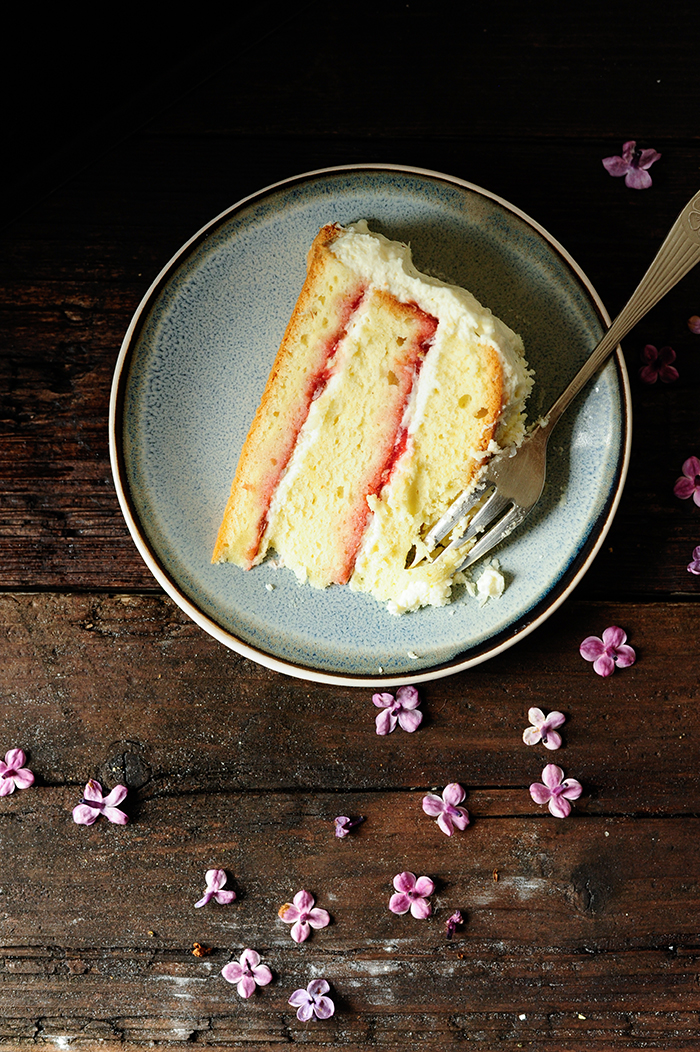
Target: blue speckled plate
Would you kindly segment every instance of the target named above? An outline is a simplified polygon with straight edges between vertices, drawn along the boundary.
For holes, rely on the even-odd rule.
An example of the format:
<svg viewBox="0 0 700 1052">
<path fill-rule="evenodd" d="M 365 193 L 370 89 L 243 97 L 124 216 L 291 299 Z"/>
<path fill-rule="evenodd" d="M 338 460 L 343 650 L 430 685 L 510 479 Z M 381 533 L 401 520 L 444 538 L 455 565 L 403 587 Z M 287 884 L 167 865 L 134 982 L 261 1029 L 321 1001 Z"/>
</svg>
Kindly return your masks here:
<svg viewBox="0 0 700 1052">
<path fill-rule="evenodd" d="M 551 440 L 546 493 L 524 526 L 507 540 L 497 553 L 508 584 L 504 596 L 482 607 L 465 593 L 449 606 L 394 617 L 372 598 L 338 586 L 322 591 L 299 585 L 291 572 L 264 565 L 250 572 L 209 562 L 240 451 L 304 277 L 306 252 L 320 226 L 332 220 L 349 223 L 365 217 L 372 229 L 411 244 L 417 268 L 466 287 L 522 335 L 537 381 L 530 403 L 530 418 L 546 410 L 597 342 L 608 318 L 590 283 L 560 245 L 518 209 L 475 185 L 435 172 L 384 165 L 363 165 L 308 173 L 264 189 L 230 208 L 197 233 L 164 268 L 143 300 L 126 334 L 115 372 L 110 413 L 112 467 L 121 504 L 135 543 L 159 583 L 194 621 L 227 646 L 271 668 L 304 678 L 342 684 L 387 686 L 444 676 L 491 658 L 542 623 L 579 581 L 605 537 L 620 496 L 628 462 L 631 418 L 627 377 L 620 352 L 563 417 Z"/>
</svg>

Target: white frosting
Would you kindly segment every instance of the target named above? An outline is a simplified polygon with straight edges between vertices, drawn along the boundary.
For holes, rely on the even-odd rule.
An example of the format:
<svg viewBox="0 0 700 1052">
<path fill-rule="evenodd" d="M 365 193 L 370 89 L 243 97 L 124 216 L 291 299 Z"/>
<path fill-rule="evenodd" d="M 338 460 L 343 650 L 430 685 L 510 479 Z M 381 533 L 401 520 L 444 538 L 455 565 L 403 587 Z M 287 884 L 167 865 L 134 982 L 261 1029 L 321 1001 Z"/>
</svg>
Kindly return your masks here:
<svg viewBox="0 0 700 1052">
<path fill-rule="evenodd" d="M 413 422 L 409 430 L 416 427 L 430 389 L 431 373 L 444 335 L 456 332 L 465 338 L 493 346 L 501 358 L 503 373 L 504 404 L 497 439 L 498 446 L 510 444 L 511 438 L 507 432 L 511 424 L 519 415 L 532 385 L 532 378 L 522 359 L 523 348 L 521 338 L 484 306 L 467 290 L 421 273 L 414 267 L 409 246 L 369 231 L 365 219 L 350 226 L 332 243 L 331 252 L 374 287 L 385 289 L 402 302 L 414 302 L 424 311 L 438 319 L 438 326 L 431 350 L 422 369 L 412 410 Z M 519 441 L 523 435 L 517 435 L 514 440 Z"/>
</svg>

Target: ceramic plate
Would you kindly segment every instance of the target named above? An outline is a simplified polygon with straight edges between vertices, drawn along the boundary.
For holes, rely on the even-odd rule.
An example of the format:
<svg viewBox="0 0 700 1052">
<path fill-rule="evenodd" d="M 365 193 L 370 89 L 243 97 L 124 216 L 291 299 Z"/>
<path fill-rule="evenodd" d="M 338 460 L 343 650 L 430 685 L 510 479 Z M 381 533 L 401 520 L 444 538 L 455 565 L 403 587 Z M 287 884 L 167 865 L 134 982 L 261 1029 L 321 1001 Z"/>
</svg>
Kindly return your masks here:
<svg viewBox="0 0 700 1052">
<path fill-rule="evenodd" d="M 303 280 L 307 250 L 319 228 L 330 220 L 345 224 L 364 218 L 373 230 L 411 244 L 417 269 L 466 287 L 522 336 L 537 381 L 529 405 L 530 420 L 547 410 L 599 339 L 608 318 L 589 281 L 558 243 L 518 209 L 475 185 L 435 172 L 381 165 L 364 165 L 306 173 L 262 190 L 232 207 L 196 234 L 167 265 L 144 298 L 126 334 L 115 373 L 110 414 L 112 464 L 120 501 L 135 543 L 159 583 L 194 621 L 224 644 L 266 666 L 299 677 L 334 683 L 387 686 L 444 676 L 492 657 L 537 627 L 562 602 L 586 570 L 606 534 L 620 496 L 629 457 L 630 403 L 627 379 L 619 352 L 566 413 L 551 439 L 546 492 L 528 521 L 496 551 L 508 585 L 502 597 L 482 606 L 463 590 L 452 604 L 395 617 L 373 599 L 338 585 L 322 591 L 298 584 L 292 572 L 265 564 L 247 573 L 234 566 L 211 565 L 210 558 L 239 454 Z"/>
</svg>

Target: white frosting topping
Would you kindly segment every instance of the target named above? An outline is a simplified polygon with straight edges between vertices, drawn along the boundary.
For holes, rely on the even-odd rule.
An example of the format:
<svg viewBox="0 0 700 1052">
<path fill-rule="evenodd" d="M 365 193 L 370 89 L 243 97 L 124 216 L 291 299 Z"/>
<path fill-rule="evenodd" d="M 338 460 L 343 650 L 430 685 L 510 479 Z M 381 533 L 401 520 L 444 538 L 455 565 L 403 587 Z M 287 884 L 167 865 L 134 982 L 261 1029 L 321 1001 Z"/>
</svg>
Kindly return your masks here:
<svg viewBox="0 0 700 1052">
<path fill-rule="evenodd" d="M 503 372 L 504 406 L 501 430 L 497 436 L 498 444 L 509 445 L 509 437 L 505 434 L 514 417 L 519 414 L 533 382 L 522 358 L 523 347 L 521 338 L 484 306 L 467 290 L 419 272 L 413 263 L 409 246 L 369 231 L 366 220 L 362 220 L 348 227 L 330 246 L 333 254 L 373 286 L 387 290 L 401 302 L 414 302 L 425 312 L 437 318 L 439 322 L 432 349 L 437 350 L 444 335 L 453 333 L 494 346 L 501 357 Z M 428 354 L 418 386 L 427 392 L 430 388 L 430 364 L 438 355 Z M 418 392 L 414 413 L 419 417 L 423 406 Z"/>
</svg>

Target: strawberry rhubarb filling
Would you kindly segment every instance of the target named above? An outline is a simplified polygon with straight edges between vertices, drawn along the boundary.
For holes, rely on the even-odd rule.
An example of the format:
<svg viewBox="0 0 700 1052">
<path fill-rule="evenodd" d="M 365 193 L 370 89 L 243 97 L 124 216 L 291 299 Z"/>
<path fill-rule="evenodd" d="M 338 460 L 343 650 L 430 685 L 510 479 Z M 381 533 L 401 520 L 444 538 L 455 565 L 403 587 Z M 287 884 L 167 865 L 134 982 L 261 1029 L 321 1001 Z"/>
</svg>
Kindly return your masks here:
<svg viewBox="0 0 700 1052">
<path fill-rule="evenodd" d="M 375 290 L 362 300 L 334 357 L 335 365 L 322 392 L 313 400 L 286 470 L 269 508 L 261 553 L 272 547 L 298 576 L 319 587 L 349 582 L 371 512 L 368 500 L 376 496 L 386 484 L 408 440 L 403 422 L 421 366 L 437 328 L 437 320 L 413 304 L 402 304 L 382 290 Z M 306 521 L 307 528 L 299 530 L 299 523 Z"/>
</svg>

